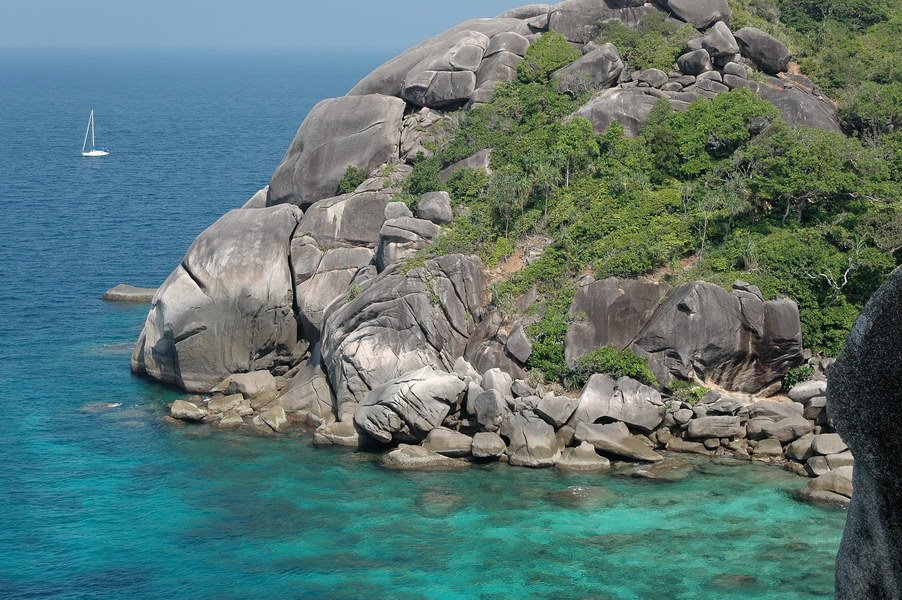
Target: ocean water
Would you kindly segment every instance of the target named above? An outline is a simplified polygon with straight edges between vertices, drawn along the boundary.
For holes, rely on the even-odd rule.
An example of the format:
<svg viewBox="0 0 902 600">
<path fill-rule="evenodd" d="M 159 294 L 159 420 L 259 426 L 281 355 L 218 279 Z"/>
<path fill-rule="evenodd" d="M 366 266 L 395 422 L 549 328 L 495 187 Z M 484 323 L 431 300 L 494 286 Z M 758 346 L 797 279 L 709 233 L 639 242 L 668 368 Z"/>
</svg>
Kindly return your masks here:
<svg viewBox="0 0 902 600">
<path fill-rule="evenodd" d="M 237 207 L 268 180 L 304 115 L 318 99 L 341 94 L 389 53 L 131 52 L 90 55 L 57 51 L 0 55 L 0 213 L 3 217 L 0 262 L 0 598 L 357 598 L 766 599 L 832 598 L 834 561 L 845 513 L 799 504 L 788 496 L 805 481 L 772 468 L 715 466 L 702 460 L 688 481 L 673 484 L 483 465 L 458 473 L 397 474 L 383 470 L 371 454 L 313 448 L 307 436 L 267 439 L 161 424 L 164 406 L 179 394 L 129 374 L 129 356 L 148 307 L 102 303 L 98 295 L 114 284 L 158 285 L 178 262 L 195 235 L 228 209 Z M 98 143 L 112 148 L 113 155 L 96 161 L 78 156 L 89 109 L 96 109 Z M 570 485 L 587 487 L 587 498 L 575 500 L 565 492 Z"/>
</svg>

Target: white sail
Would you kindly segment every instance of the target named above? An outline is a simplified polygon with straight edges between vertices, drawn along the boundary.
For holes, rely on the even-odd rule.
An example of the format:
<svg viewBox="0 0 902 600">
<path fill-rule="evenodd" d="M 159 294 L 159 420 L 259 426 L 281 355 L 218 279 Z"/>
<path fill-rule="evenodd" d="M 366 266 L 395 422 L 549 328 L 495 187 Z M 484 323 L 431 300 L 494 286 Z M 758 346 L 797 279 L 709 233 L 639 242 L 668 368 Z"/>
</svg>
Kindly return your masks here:
<svg viewBox="0 0 902 600">
<path fill-rule="evenodd" d="M 97 149 L 95 135 L 94 112 L 92 109 L 89 116 L 88 125 L 85 134 L 82 152 L 82 156 L 89 157 L 94 157 L 107 156 L 110 152 L 107 150 L 102 148 L 98 148 Z M 89 133 L 90 134 L 92 145 L 90 150 L 87 149 L 87 141 Z"/>
</svg>

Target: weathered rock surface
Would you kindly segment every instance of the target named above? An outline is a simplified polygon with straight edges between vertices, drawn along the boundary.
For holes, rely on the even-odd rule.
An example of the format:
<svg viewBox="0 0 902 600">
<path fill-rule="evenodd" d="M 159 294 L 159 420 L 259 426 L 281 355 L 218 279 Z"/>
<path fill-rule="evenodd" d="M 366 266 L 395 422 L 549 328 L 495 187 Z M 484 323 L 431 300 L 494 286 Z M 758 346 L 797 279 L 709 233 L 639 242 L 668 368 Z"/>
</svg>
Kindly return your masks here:
<svg viewBox="0 0 902 600">
<path fill-rule="evenodd" d="M 629 26 L 637 27 L 643 16 L 658 11 L 650 4 L 634 6 L 635 2 L 621 2 L 606 0 L 565 0 L 554 6 L 549 15 L 548 27 L 552 30 L 559 32 L 572 42 L 584 43 L 594 38 L 598 31 L 598 26 L 604 21 L 612 19 L 619 20 Z"/>
<path fill-rule="evenodd" d="M 691 438 L 701 439 L 720 438 L 731 438 L 739 435 L 741 427 L 741 422 L 739 417 L 729 416 L 706 416 L 689 421 L 687 435 Z"/>
<path fill-rule="evenodd" d="M 459 44 L 463 36 L 479 34 L 490 38 L 502 32 L 514 32 L 524 36 L 531 35 L 530 28 L 524 20 L 512 18 L 498 18 L 494 19 L 474 19 L 465 22 L 408 50 L 379 67 L 366 76 L 348 93 L 352 96 L 379 94 L 401 97 L 408 76 L 415 70 L 422 73 L 434 61 L 438 64 L 445 64 L 445 59 Z M 470 55 L 465 53 L 464 59 L 469 59 Z"/>
<path fill-rule="evenodd" d="M 676 17 L 693 25 L 696 29 L 703 30 L 720 21 L 729 21 L 731 13 L 726 0 L 664 0 L 664 4 Z"/>
<path fill-rule="evenodd" d="M 478 260 L 457 255 L 450 255 L 425 262 L 424 266 L 404 273 L 393 270 L 387 270 L 363 286 L 358 296 L 346 303 L 332 305 L 325 318 L 322 346 L 323 356 L 337 400 L 340 415 L 353 411 L 353 404 L 359 402 L 373 389 L 398 377 L 425 367 L 433 367 L 451 370 L 456 359 L 463 355 L 468 339 L 480 317 L 486 300 L 485 295 L 484 269 Z M 342 406 L 349 403 L 347 411 Z"/>
<path fill-rule="evenodd" d="M 276 170 L 270 182 L 267 205 L 289 203 L 305 208 L 317 201 L 337 195 L 339 183 L 350 165 L 368 172 L 398 156 L 403 115 L 406 106 L 403 100 L 384 95 L 363 95 L 324 100 L 314 107 L 301 125 L 283 160 Z"/>
<path fill-rule="evenodd" d="M 229 374 L 267 369 L 290 356 L 298 342 L 298 328 L 294 313 L 294 298 L 289 256 L 289 245 L 302 213 L 293 205 L 257 210 L 233 210 L 222 217 L 195 240 L 181 264 L 169 277 L 157 293 L 132 358 L 132 369 L 189 391 L 206 392 Z"/>
<path fill-rule="evenodd" d="M 509 415 L 502 424 L 500 432 L 502 436 L 508 439 L 507 453 L 511 464 L 516 466 L 537 467 L 544 467 L 553 466 L 561 454 L 553 427 L 536 416 L 524 413 Z"/>
<path fill-rule="evenodd" d="M 504 441 L 497 433 L 491 432 L 479 432 L 474 435 L 471 450 L 473 457 L 479 459 L 488 459 L 497 458 L 504 454 L 507 446 Z"/>
<path fill-rule="evenodd" d="M 430 432 L 439 427 L 453 406 L 458 405 L 466 388 L 465 383 L 455 375 L 435 370 L 431 366 L 418 370 L 399 377 L 372 390 L 361 403 L 354 416 L 354 421 L 357 426 L 378 441 L 388 443 L 392 441 L 419 442 L 425 439 Z"/>
<path fill-rule="evenodd" d="M 432 451 L 446 456 L 455 457 L 465 457 L 471 455 L 471 447 L 473 443 L 473 438 L 465 434 L 442 427 L 431 430 L 422 445 L 426 448 Z"/>
<path fill-rule="evenodd" d="M 208 413 L 207 411 L 190 402 L 182 400 L 176 400 L 170 408 L 170 415 L 175 419 L 192 422 L 199 422 L 204 420 Z"/>
<path fill-rule="evenodd" d="M 681 72 L 687 75 L 698 75 L 711 70 L 712 66 L 709 53 L 703 49 L 699 49 L 681 55 L 677 60 L 677 64 Z"/>
<path fill-rule="evenodd" d="M 157 288 L 145 288 L 137 287 L 127 284 L 118 284 L 104 293 L 101 297 L 103 301 L 134 303 L 151 303 L 157 291 Z"/>
<path fill-rule="evenodd" d="M 769 74 L 775 74 L 786 70 L 792 55 L 786 46 L 770 35 L 759 29 L 752 27 L 744 27 L 733 33 L 738 44 L 739 50 L 743 56 L 749 59 L 761 70 Z"/>
<path fill-rule="evenodd" d="M 430 221 L 438 225 L 443 225 L 451 222 L 453 215 L 450 197 L 447 192 L 433 192 L 422 195 L 417 205 L 417 218 Z"/>
<path fill-rule="evenodd" d="M 580 116 L 587 119 L 592 123 L 594 131 L 599 134 L 605 133 L 613 122 L 617 121 L 622 125 L 627 136 L 635 137 L 646 120 L 652 109 L 660 97 L 646 92 L 641 88 L 613 88 L 603 92 L 575 112 L 573 116 Z M 688 103 L 676 100 L 671 100 L 671 106 L 678 111 L 687 108 Z"/>
<path fill-rule="evenodd" d="M 863 598 L 902 598 L 902 525 L 898 507 L 902 505 L 902 482 L 899 477 L 902 466 L 902 439 L 897 425 L 902 421 L 902 362 L 899 358 L 899 341 L 902 337 L 902 271 L 896 271 L 889 280 L 870 300 L 850 333 L 839 359 L 831 368 L 828 395 L 828 407 L 838 432 L 855 456 L 854 479 L 855 491 L 848 514 L 846 528 L 837 561 L 837 598 L 844 600 Z"/>
<path fill-rule="evenodd" d="M 396 448 L 384 454 L 381 459 L 382 465 L 389 469 L 400 470 L 437 470 L 466 468 L 469 464 L 463 460 L 446 456 L 433 452 L 422 446 L 417 446 L 402 444 Z"/>
<path fill-rule="evenodd" d="M 579 399 L 566 396 L 548 395 L 541 399 L 535 409 L 535 413 L 555 428 L 558 429 L 567 423 L 573 414 L 579 404 Z"/>
<path fill-rule="evenodd" d="M 583 442 L 579 446 L 571 448 L 565 448 L 562 452 L 561 456 L 554 465 L 565 470 L 578 471 L 602 471 L 610 469 L 610 460 L 597 454 L 593 445 L 587 442 Z"/>
<path fill-rule="evenodd" d="M 668 285 L 633 279 L 609 278 L 593 282 L 578 289 L 569 310 L 573 322 L 568 328 L 565 343 L 565 355 L 568 365 L 573 366 L 577 359 L 603 346 L 613 345 L 621 349 L 629 347 L 653 315 L 661 301 L 670 289 Z"/>
<path fill-rule="evenodd" d="M 737 291 L 732 294 L 712 283 L 694 282 L 676 288 L 666 298 L 637 338 L 634 346 L 648 355 L 657 374 L 663 369 L 683 379 L 708 380 L 728 389 L 751 393 L 760 392 L 777 385 L 785 372 L 802 361 L 801 329 L 797 305 L 789 300 L 764 301 L 749 292 Z"/>
<path fill-rule="evenodd" d="M 571 94 L 575 96 L 585 92 L 602 90 L 609 87 L 618 80 L 624 68 L 624 63 L 614 45 L 607 43 L 585 54 L 576 61 L 554 73 L 552 83 L 559 92 Z"/>
<path fill-rule="evenodd" d="M 625 423 L 616 422 L 608 424 L 596 424 L 580 423 L 576 428 L 575 439 L 582 442 L 588 442 L 601 452 L 636 460 L 648 462 L 655 462 L 663 460 L 662 456 L 654 451 L 630 433 Z"/>
<path fill-rule="evenodd" d="M 323 369 L 319 350 L 316 349 L 309 360 L 300 369 L 291 380 L 286 391 L 280 398 L 280 403 L 286 411 L 297 412 L 308 412 L 328 422 L 334 421 L 335 399 L 328 381 L 327 375 Z"/>
</svg>

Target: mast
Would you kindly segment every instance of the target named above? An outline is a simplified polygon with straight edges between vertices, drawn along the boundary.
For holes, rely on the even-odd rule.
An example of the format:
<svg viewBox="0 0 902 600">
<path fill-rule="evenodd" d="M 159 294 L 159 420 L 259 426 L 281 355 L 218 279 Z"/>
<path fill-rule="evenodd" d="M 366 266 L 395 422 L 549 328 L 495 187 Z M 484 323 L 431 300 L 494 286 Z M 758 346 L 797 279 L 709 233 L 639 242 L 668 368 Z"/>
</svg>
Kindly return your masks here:
<svg viewBox="0 0 902 600">
<path fill-rule="evenodd" d="M 83 146 L 83 148 L 82 152 L 85 152 L 86 148 L 87 140 L 89 131 L 91 127 L 93 120 L 93 109 L 90 114 L 89 119 L 88 125 L 86 129 Z"/>
<path fill-rule="evenodd" d="M 92 150 L 96 147 L 95 134 L 94 115 L 94 111 L 92 110 L 90 115 L 91 125 Z"/>
</svg>

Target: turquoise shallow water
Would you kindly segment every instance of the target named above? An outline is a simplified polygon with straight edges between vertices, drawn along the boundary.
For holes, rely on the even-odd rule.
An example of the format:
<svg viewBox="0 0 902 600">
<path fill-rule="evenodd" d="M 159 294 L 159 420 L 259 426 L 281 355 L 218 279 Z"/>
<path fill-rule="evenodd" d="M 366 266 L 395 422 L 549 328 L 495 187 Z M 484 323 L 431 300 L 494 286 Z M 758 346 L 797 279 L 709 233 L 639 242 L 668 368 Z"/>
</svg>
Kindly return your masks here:
<svg viewBox="0 0 902 600">
<path fill-rule="evenodd" d="M 0 170 L 0 207 L 4 220 L 0 259 L 0 392 L 4 396 L 0 451 L 0 598 L 591 598 L 596 599 L 829 598 L 844 512 L 798 504 L 787 496 L 804 481 L 774 469 L 701 466 L 687 482 L 670 484 L 489 466 L 458 473 L 399 474 L 383 471 L 369 454 L 313 449 L 307 436 L 274 440 L 164 426 L 158 419 L 175 393 L 130 375 L 127 361 L 147 308 L 105 304 L 97 296 L 120 280 L 153 286 L 163 280 L 198 232 L 229 208 L 238 206 L 267 180 L 304 114 L 318 98 L 342 93 L 388 54 L 379 52 L 342 56 L 251 54 L 129 53 L 93 59 L 58 52 L 0 57 L 0 139 L 4 140 Z M 109 159 L 86 161 L 78 156 L 88 109 L 96 108 L 99 141 L 115 150 Z M 573 485 L 589 486 L 592 498 L 575 503 L 559 492 Z M 114 410 L 96 410 L 93 403 L 123 403 Z"/>
</svg>

